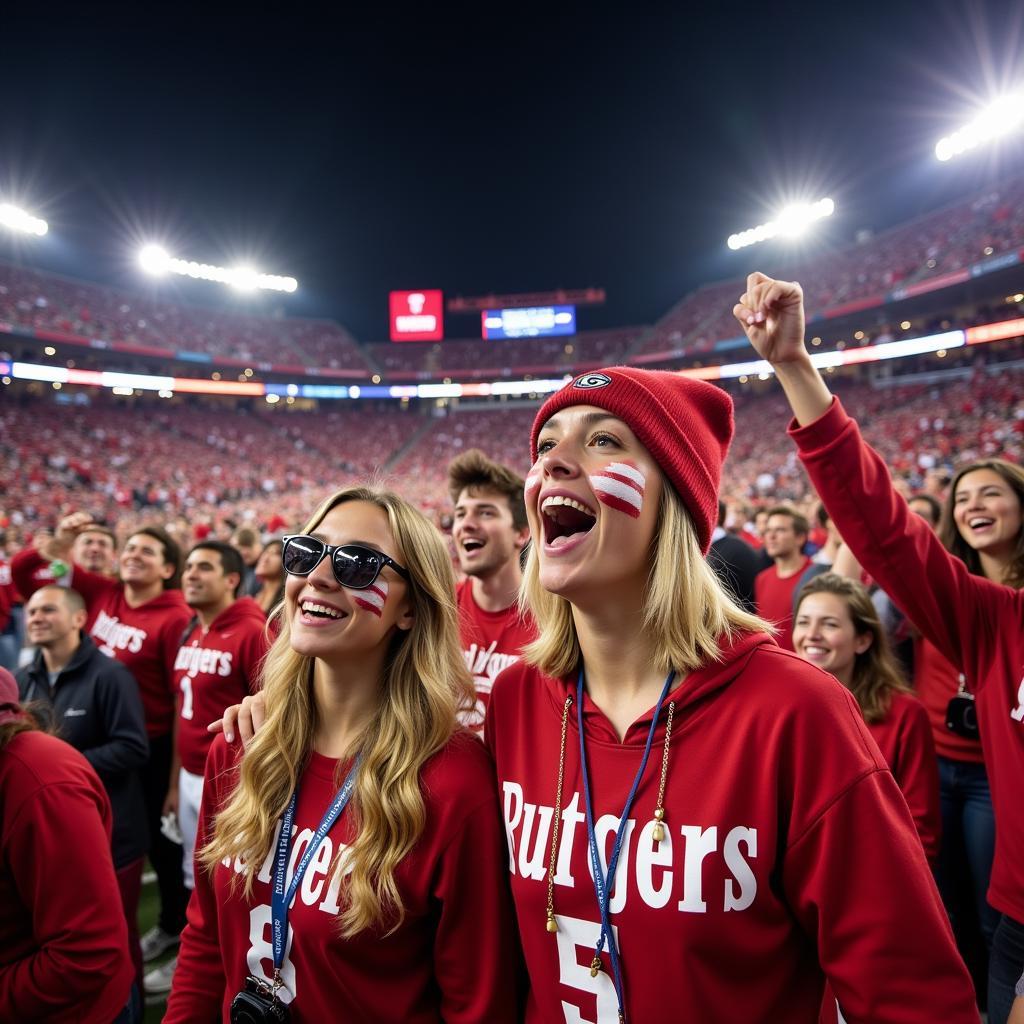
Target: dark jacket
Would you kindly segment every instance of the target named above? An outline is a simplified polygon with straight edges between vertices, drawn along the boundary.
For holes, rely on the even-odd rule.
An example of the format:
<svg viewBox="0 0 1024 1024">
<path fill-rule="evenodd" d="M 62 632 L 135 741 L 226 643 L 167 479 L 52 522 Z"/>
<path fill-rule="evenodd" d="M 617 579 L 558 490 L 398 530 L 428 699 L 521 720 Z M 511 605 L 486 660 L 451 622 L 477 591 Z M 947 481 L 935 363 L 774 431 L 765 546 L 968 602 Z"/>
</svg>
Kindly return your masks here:
<svg viewBox="0 0 1024 1024">
<path fill-rule="evenodd" d="M 727 533 L 722 537 L 712 543 L 708 557 L 708 562 L 718 576 L 720 581 L 730 593 L 734 595 L 744 609 L 755 614 L 754 591 L 754 578 L 762 567 L 758 554 L 752 547 L 740 538 L 732 534 Z"/>
<path fill-rule="evenodd" d="M 17 673 L 20 699 L 25 702 L 33 701 L 49 709 L 56 734 L 81 752 L 99 776 L 107 791 L 113 809 L 113 831 L 112 848 L 115 867 L 120 868 L 144 855 L 147 849 L 147 829 L 140 770 L 148 760 L 148 748 L 142 704 L 137 683 L 129 671 L 117 661 L 101 653 L 84 632 L 79 647 L 58 677 L 52 692 L 42 651 L 37 652 L 35 660 Z"/>
</svg>

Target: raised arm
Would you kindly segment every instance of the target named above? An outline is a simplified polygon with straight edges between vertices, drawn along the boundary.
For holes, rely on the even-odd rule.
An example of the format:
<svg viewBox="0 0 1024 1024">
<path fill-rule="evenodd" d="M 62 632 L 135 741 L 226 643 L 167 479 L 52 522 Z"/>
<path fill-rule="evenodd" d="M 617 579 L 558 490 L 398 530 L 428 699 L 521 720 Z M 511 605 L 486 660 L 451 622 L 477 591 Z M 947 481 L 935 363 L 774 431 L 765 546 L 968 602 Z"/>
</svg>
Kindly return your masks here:
<svg viewBox="0 0 1024 1024">
<path fill-rule="evenodd" d="M 863 439 L 812 363 L 803 341 L 804 319 L 800 285 L 753 274 L 734 311 L 756 352 L 771 363 L 794 413 L 797 424 L 789 429 L 809 476 L 849 548 L 863 566 L 927 638 L 966 673 L 975 686 L 984 678 L 983 652 L 991 649 L 990 632 L 1004 614 L 1016 622 L 1015 592 L 969 574 L 965 566 L 945 550 L 931 529 L 909 510 L 902 496 L 895 490 L 885 462 Z"/>
</svg>

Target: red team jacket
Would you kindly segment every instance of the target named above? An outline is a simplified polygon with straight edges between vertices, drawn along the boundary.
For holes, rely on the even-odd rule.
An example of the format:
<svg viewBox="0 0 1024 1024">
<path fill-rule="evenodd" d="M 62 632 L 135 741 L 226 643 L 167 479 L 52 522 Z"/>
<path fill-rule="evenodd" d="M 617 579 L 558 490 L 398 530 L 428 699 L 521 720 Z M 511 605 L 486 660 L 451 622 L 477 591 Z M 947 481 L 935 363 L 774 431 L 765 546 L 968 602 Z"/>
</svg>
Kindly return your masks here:
<svg viewBox="0 0 1024 1024">
<path fill-rule="evenodd" d="M 175 692 L 180 693 L 178 749 L 183 769 L 193 774 L 202 776 L 213 736 L 206 728 L 209 723 L 221 717 L 226 707 L 237 703 L 258 688 L 260 665 L 268 649 L 265 616 L 252 597 L 242 597 L 235 601 L 213 621 L 206 633 L 198 620 L 175 656 L 173 682 Z"/>
<path fill-rule="evenodd" d="M 337 919 L 343 896 L 330 870 L 335 854 L 353 839 L 353 814 L 347 808 L 309 866 L 289 915 L 290 934 L 283 974 L 293 1023 L 338 1021 L 407 1024 L 510 1024 L 518 1020 L 515 928 L 504 869 L 504 851 L 491 762 L 479 740 L 462 731 L 425 765 L 421 778 L 426 814 L 424 831 L 414 850 L 397 866 L 396 879 L 405 909 L 405 921 L 389 936 L 384 929 L 350 939 L 340 938 Z M 229 1018 L 229 1005 L 250 972 L 269 980 L 272 975 L 270 902 L 272 854 L 262 865 L 251 900 L 230 888 L 236 872 L 232 863 L 219 865 L 213 875 L 199 869 L 164 1024 L 183 1024 Z M 345 776 L 338 762 L 313 753 L 300 779 L 290 873 Z M 211 750 L 205 778 L 197 850 L 205 844 L 213 818 L 236 786 L 240 753 L 218 736 Z"/>
<path fill-rule="evenodd" d="M 86 630 L 103 653 L 115 658 L 131 671 L 139 686 L 144 709 L 148 737 L 157 737 L 171 733 L 175 712 L 175 694 L 172 680 L 173 666 L 182 633 L 193 615 L 179 589 L 167 590 L 139 607 L 131 608 L 125 599 L 123 584 L 118 580 L 89 572 L 75 565 L 70 584 L 86 601 L 89 613 Z M 47 582 L 37 578 L 37 571 L 49 564 L 35 549 L 29 547 L 12 559 L 12 571 L 19 590 L 26 597 Z"/>
<path fill-rule="evenodd" d="M 457 584 L 460 636 L 467 667 L 473 677 L 477 700 L 474 713 L 464 718 L 463 724 L 479 733 L 482 729 L 493 684 L 499 673 L 519 660 L 522 648 L 536 638 L 536 628 L 531 617 L 522 617 L 516 605 L 498 612 L 489 612 L 479 607 L 472 594 L 472 579 L 468 578 Z"/>
<path fill-rule="evenodd" d="M 988 895 L 989 904 L 1019 922 L 1024 922 L 1024 808 L 1019 785 L 1024 773 L 1024 593 L 970 574 L 965 565 L 946 551 L 929 527 L 908 509 L 904 500 L 894 491 L 884 461 L 865 442 L 837 399 L 819 420 L 802 428 L 793 424 L 789 429 L 812 481 L 853 553 L 926 638 L 966 676 L 968 688 L 975 694 L 983 748 L 997 823 L 995 856 Z"/>
<path fill-rule="evenodd" d="M 111 1022 L 127 1003 L 134 972 L 129 955 L 126 922 L 110 852 L 111 816 L 109 800 L 98 777 L 81 754 L 59 739 L 33 731 L 16 735 L 0 755 L 0 1020 L 7 1022 Z"/>
<path fill-rule="evenodd" d="M 827 974 L 850 1021 L 886 1024 L 940 1020 L 947 1024 L 977 1024 L 974 996 L 905 801 L 868 732 L 854 698 L 837 681 L 761 635 L 747 635 L 723 653 L 723 661 L 691 673 L 668 697 L 676 702 L 665 800 L 667 839 L 653 841 L 666 711 L 656 729 L 653 751 L 628 822 L 610 907 L 623 964 L 627 1020 L 636 1024 L 676 1019 L 732 1024 L 810 1024 L 817 1021 Z M 555 935 L 545 931 L 546 882 L 558 768 L 562 709 L 567 694 L 575 697 L 575 678 L 554 680 L 520 663 L 507 670 L 494 687 L 484 733 L 496 762 L 507 840 L 507 860 L 530 982 L 526 1022 L 616 1024 L 618 1017 L 609 964 L 593 978 L 589 969 L 599 928 L 599 913 L 589 868 L 575 708 L 569 715 L 561 828 L 554 881 Z M 622 743 L 605 715 L 586 696 L 584 709 L 596 828 L 606 864 L 619 817 L 642 756 L 651 713 L 632 724 Z"/>
</svg>

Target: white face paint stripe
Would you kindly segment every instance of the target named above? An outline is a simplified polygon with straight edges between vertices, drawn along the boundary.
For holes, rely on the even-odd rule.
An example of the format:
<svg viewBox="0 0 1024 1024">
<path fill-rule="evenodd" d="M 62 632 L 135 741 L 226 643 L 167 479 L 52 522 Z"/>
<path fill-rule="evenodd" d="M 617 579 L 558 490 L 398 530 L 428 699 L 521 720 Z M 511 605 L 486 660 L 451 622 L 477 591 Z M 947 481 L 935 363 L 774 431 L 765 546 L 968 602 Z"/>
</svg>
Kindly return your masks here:
<svg viewBox="0 0 1024 1024">
<path fill-rule="evenodd" d="M 638 510 L 642 507 L 643 495 L 635 486 L 607 476 L 594 476 L 590 478 L 591 484 L 598 496 L 607 495 L 617 498 L 628 503 Z"/>
<path fill-rule="evenodd" d="M 540 485 L 542 481 L 542 471 L 538 468 L 533 468 L 528 474 L 525 480 L 524 489 L 524 493 L 529 493 L 537 489 Z"/>
<path fill-rule="evenodd" d="M 378 579 L 371 587 L 355 592 L 354 603 L 380 616 L 387 598 L 388 590 L 388 585 L 386 581 Z"/>
<path fill-rule="evenodd" d="M 603 471 L 603 473 L 609 473 L 621 477 L 625 477 L 632 481 L 642 490 L 645 485 L 645 476 L 638 468 L 628 463 L 620 462 L 616 462 L 608 465 Z"/>
</svg>

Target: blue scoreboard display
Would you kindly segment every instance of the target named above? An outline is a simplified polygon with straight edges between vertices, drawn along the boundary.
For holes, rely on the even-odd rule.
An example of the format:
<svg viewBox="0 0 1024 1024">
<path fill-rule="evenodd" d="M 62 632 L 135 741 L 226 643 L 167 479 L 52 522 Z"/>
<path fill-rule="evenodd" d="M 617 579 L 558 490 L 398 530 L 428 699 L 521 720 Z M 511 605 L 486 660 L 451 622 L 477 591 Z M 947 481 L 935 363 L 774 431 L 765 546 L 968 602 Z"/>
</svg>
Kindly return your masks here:
<svg viewBox="0 0 1024 1024">
<path fill-rule="evenodd" d="M 485 310 L 482 314 L 482 337 L 487 340 L 570 335 L 576 334 L 576 307 L 571 305 L 527 308 L 515 308 L 496 310 Z"/>
</svg>

